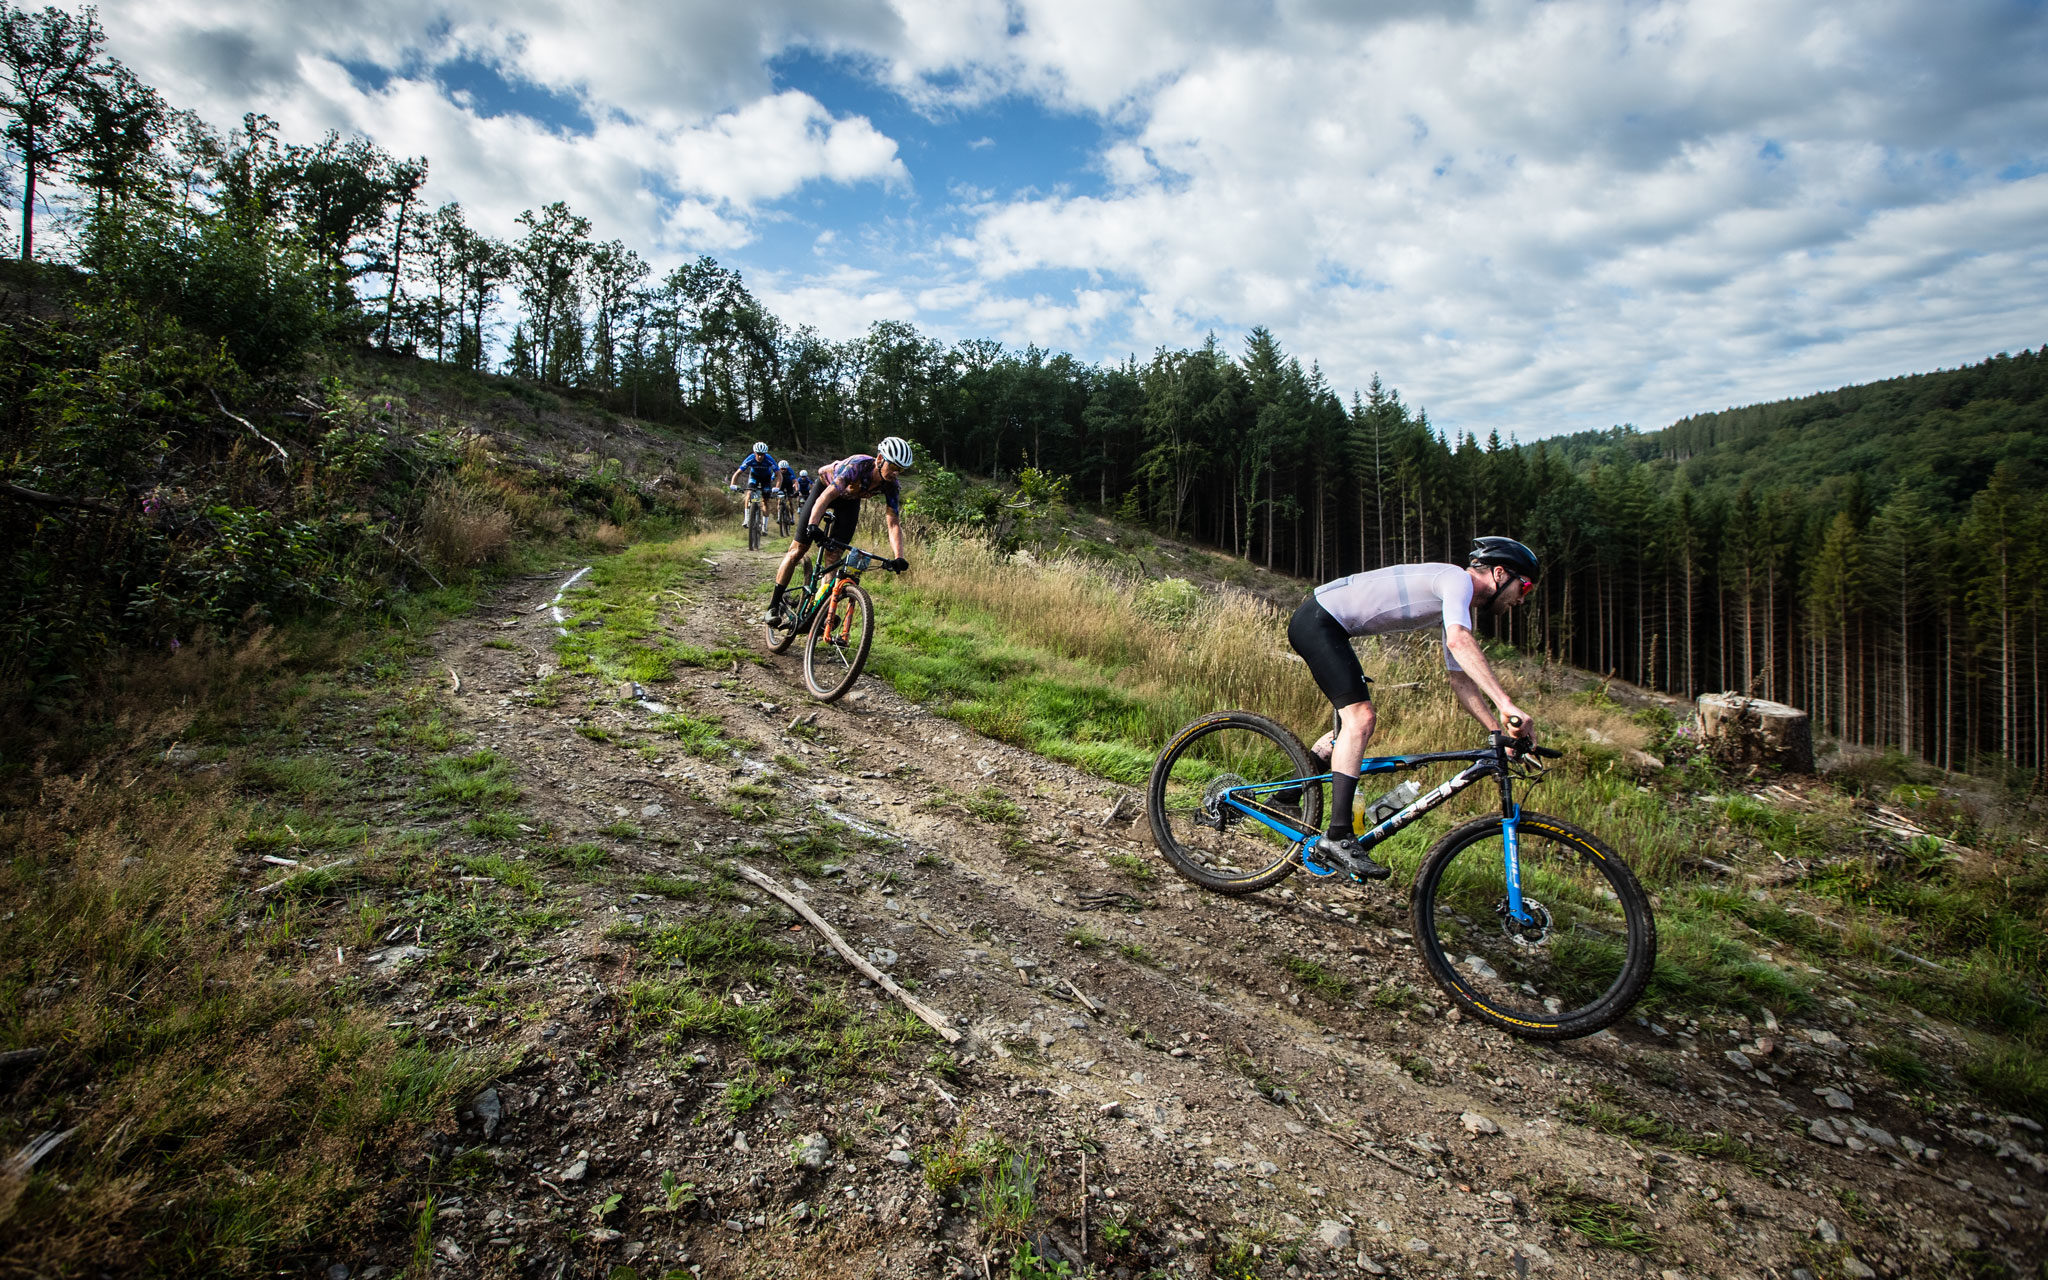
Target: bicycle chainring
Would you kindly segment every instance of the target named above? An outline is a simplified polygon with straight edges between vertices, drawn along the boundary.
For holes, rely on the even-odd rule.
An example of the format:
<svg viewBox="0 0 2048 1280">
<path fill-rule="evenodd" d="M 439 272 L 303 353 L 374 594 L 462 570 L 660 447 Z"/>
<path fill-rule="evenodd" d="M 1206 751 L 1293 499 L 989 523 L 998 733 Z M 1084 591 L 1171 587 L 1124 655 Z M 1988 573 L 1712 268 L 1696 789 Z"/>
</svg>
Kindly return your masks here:
<svg viewBox="0 0 2048 1280">
<path fill-rule="evenodd" d="M 1525 924 L 1516 920 L 1511 913 L 1509 905 L 1505 899 L 1496 902 L 1495 911 L 1500 920 L 1503 933 L 1514 944 L 1521 947 L 1538 947 L 1548 941 L 1553 929 L 1553 918 L 1547 908 L 1537 900 L 1524 896 L 1522 902 L 1524 912 L 1532 918 L 1530 923 Z"/>
<path fill-rule="evenodd" d="M 1202 823 L 1220 832 L 1241 819 L 1243 815 L 1237 810 L 1226 805 L 1223 800 L 1224 792 L 1248 785 L 1247 780 L 1235 774 L 1221 774 L 1211 780 L 1205 789 L 1201 807 Z"/>
</svg>

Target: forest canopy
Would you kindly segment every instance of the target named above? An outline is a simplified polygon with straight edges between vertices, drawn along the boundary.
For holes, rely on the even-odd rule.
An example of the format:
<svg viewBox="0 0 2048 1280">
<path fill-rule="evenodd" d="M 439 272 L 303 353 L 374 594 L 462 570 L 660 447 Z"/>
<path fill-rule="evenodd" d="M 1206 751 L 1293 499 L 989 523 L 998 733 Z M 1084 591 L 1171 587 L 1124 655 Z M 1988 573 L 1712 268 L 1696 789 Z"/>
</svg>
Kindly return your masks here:
<svg viewBox="0 0 2048 1280">
<path fill-rule="evenodd" d="M 761 437 L 810 465 L 904 434 L 935 467 L 989 476 L 1056 475 L 1101 509 L 1314 581 L 1409 559 L 1462 560 L 1473 535 L 1505 532 L 1536 547 L 1547 567 L 1534 602 L 1496 625 L 1500 641 L 1679 695 L 1734 688 L 1811 707 L 1826 731 L 1956 766 L 2040 770 L 2047 695 L 2040 669 L 2048 444 L 2042 351 L 1688 418 L 1656 432 L 1623 427 L 1532 443 L 1445 433 L 1380 378 L 1347 396 L 1260 326 L 1230 350 L 1218 338 L 1107 363 L 980 338 L 946 342 L 895 320 L 842 342 L 766 307 L 736 270 L 704 256 L 664 272 L 561 201 L 537 200 L 503 240 L 478 229 L 459 203 L 426 207 L 427 157 L 391 157 L 366 138 L 283 139 L 275 121 L 251 114 L 226 133 L 172 105 L 104 54 L 95 16 L 12 9 L 0 0 L 11 193 L 21 196 L 22 252 L 75 267 L 81 306 L 61 325 L 12 318 L 0 338 L 11 383 L 0 516 L 13 592 L 30 607 L 8 624 L 9 679 L 59 679 L 108 646 L 165 643 L 194 628 L 349 599 L 385 554 L 350 499 L 278 506 L 277 487 L 223 479 L 226 442 L 306 430 L 284 418 L 310 351 L 364 346 L 549 387 L 726 442 Z M 330 479 L 355 439 L 355 426 L 304 443 Z M 404 531 L 406 504 L 390 499 L 370 528 L 385 544 Z M 52 569 L 91 547 L 93 571 Z M 55 205 L 55 232 L 36 233 L 37 209 Z M 352 411 L 321 405 L 329 433 Z"/>
</svg>

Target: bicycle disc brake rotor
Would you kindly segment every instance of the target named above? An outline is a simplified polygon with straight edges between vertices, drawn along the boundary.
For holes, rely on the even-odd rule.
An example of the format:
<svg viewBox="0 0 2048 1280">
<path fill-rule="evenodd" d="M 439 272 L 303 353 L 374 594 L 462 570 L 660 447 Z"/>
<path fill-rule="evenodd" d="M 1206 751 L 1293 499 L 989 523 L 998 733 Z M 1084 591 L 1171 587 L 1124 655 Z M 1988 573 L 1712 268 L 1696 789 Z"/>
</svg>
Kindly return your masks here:
<svg viewBox="0 0 2048 1280">
<path fill-rule="evenodd" d="M 1524 912 L 1532 918 L 1527 924 L 1515 920 L 1505 899 L 1497 903 L 1495 909 L 1500 920 L 1503 933 L 1511 942 L 1522 947 L 1536 947 L 1546 942 L 1551 935 L 1553 924 L 1551 913 L 1540 902 L 1525 896 L 1522 900 Z"/>
<path fill-rule="evenodd" d="M 1211 780 L 1205 789 L 1201 808 L 1204 824 L 1221 831 L 1242 817 L 1241 813 L 1224 803 L 1224 794 L 1231 789 L 1246 786 L 1248 780 L 1233 774 L 1221 774 Z"/>
</svg>

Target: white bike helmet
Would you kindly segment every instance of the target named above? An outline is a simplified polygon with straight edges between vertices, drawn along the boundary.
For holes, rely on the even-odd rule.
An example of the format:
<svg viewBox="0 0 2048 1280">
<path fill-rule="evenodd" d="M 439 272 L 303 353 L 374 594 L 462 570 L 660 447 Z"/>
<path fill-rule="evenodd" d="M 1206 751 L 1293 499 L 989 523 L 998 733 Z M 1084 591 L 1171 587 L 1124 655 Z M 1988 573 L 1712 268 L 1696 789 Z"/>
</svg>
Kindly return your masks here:
<svg viewBox="0 0 2048 1280">
<path fill-rule="evenodd" d="M 766 454 L 769 447 L 766 442 L 756 442 L 753 446 L 753 452 L 759 454 Z"/>
<path fill-rule="evenodd" d="M 876 457 L 908 470 L 914 465 L 912 448 L 908 442 L 901 437 L 891 436 L 881 440 L 877 447 Z"/>
<path fill-rule="evenodd" d="M 808 469 L 800 470 L 798 474 L 800 478 L 807 478 L 809 475 Z"/>
</svg>

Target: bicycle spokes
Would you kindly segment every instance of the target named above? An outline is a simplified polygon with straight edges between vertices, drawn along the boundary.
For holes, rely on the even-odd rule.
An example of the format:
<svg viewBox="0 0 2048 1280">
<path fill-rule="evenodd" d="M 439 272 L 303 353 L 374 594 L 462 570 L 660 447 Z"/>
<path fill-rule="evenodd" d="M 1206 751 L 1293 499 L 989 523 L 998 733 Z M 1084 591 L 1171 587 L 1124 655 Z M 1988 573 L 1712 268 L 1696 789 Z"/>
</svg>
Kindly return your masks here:
<svg viewBox="0 0 2048 1280">
<path fill-rule="evenodd" d="M 1168 857 L 1185 874 L 1208 887 L 1236 891 L 1276 878 L 1290 862 L 1295 845 L 1321 821 L 1323 783 L 1288 785 L 1303 775 L 1306 753 L 1297 762 L 1287 744 L 1254 717 L 1224 721 L 1181 738 L 1161 756 L 1151 783 L 1155 834 Z"/>
<path fill-rule="evenodd" d="M 1465 838 L 1433 855 L 1418 887 L 1416 922 L 1425 951 L 1441 957 L 1448 978 L 1488 1016 L 1512 1022 L 1555 1026 L 1587 1017 L 1630 985 L 1632 974 L 1628 899 L 1639 891 L 1618 861 L 1602 855 L 1574 832 L 1526 821 L 1519 825 L 1515 859 L 1520 878 L 1519 913 L 1511 909 L 1510 868 L 1499 822 L 1487 828 L 1475 823 Z"/>
</svg>

